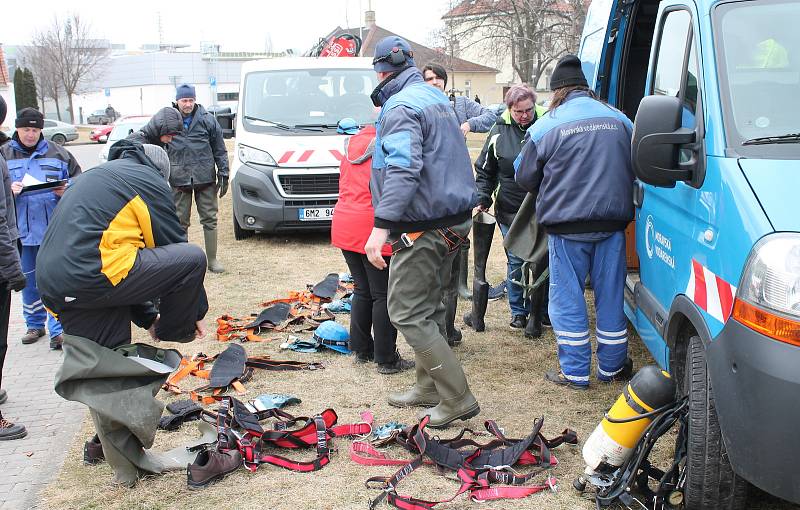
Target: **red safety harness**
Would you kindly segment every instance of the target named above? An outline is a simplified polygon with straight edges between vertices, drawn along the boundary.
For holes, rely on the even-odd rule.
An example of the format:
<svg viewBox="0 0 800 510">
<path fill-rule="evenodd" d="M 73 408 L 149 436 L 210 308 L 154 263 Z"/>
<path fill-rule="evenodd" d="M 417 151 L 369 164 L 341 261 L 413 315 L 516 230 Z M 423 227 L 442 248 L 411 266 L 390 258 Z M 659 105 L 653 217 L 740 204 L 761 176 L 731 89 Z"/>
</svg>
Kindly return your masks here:
<svg viewBox="0 0 800 510">
<path fill-rule="evenodd" d="M 419 424 L 396 435 L 395 441 L 419 456 L 410 461 L 389 459 L 364 442 L 354 442 L 351 448 L 351 458 L 356 462 L 367 465 L 403 465 L 398 471 L 390 477 L 378 476 L 369 478 L 366 483 L 367 487 L 374 488 L 376 483 L 383 492 L 370 502 L 370 508 L 375 508 L 384 498 L 392 506 L 405 510 L 420 510 L 433 508 L 437 504 L 449 502 L 468 491 L 470 499 L 477 502 L 499 499 L 522 498 L 546 489 L 555 490 L 556 479 L 550 475 L 540 484 L 529 485 L 530 481 L 542 471 L 558 464 L 556 459 L 549 450 L 563 443 L 577 444 L 577 436 L 574 431 L 567 429 L 559 436 L 551 440 L 545 439 L 540 432 L 544 418 L 537 419 L 531 434 L 522 439 L 508 439 L 494 421 L 487 421 L 485 426 L 494 439 L 484 445 L 463 436 L 468 432 L 474 434 L 471 430 L 465 429 L 454 438 L 445 440 L 430 438 L 424 431 L 430 417 L 425 417 Z M 423 464 L 428 464 L 455 471 L 461 484 L 460 489 L 451 498 L 438 501 L 430 501 L 399 494 L 395 491 L 399 483 Z M 530 465 L 540 468 L 526 474 L 515 474 L 513 466 Z"/>
<path fill-rule="evenodd" d="M 255 472 L 261 464 L 270 464 L 294 471 L 307 472 L 319 470 L 330 462 L 330 454 L 333 450 L 331 442 L 334 437 L 357 436 L 364 436 L 371 434 L 373 417 L 369 412 L 362 413 L 362 422 L 352 424 L 336 425 L 338 418 L 334 409 L 328 409 L 311 418 L 297 417 L 278 409 L 271 409 L 251 414 L 241 402 L 232 397 L 220 397 L 221 405 L 217 415 L 218 446 L 221 450 L 238 449 L 248 470 Z M 295 449 L 316 448 L 317 457 L 309 461 L 300 461 L 270 453 L 266 453 L 265 449 L 273 447 Z M 272 428 L 265 429 L 259 422 L 272 417 L 275 421 Z"/>
</svg>

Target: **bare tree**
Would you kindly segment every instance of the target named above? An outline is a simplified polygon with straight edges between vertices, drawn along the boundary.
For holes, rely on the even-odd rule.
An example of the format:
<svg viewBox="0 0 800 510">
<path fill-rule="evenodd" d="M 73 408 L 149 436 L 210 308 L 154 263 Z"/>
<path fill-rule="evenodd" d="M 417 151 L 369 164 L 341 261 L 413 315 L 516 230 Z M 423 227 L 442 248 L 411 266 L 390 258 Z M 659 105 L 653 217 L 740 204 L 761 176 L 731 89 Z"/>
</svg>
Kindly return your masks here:
<svg viewBox="0 0 800 510">
<path fill-rule="evenodd" d="M 51 99 L 55 102 L 58 120 L 62 120 L 59 101 L 62 89 L 61 82 L 57 69 L 55 52 L 48 45 L 46 36 L 42 33 L 37 33 L 29 46 L 24 47 L 21 51 L 21 64 L 31 69 L 41 105 L 41 111 L 45 113 L 45 99 Z"/>
<path fill-rule="evenodd" d="M 66 20 L 61 21 L 55 16 L 49 28 L 38 35 L 40 45 L 50 54 L 61 86 L 68 99 L 70 118 L 74 124 L 75 114 L 73 106 L 73 95 L 80 90 L 81 86 L 96 76 L 105 63 L 108 56 L 108 46 L 98 39 L 91 37 L 91 28 L 78 14 L 72 14 Z"/>
<path fill-rule="evenodd" d="M 467 0 L 461 2 L 446 19 L 446 24 L 450 26 L 452 37 L 462 42 L 462 50 L 474 46 L 481 47 L 485 58 L 491 58 L 500 55 L 509 55 L 513 69 L 521 81 L 534 85 L 538 83 L 546 68 L 555 60 L 567 53 L 576 51 L 588 3 L 584 0 Z"/>
</svg>

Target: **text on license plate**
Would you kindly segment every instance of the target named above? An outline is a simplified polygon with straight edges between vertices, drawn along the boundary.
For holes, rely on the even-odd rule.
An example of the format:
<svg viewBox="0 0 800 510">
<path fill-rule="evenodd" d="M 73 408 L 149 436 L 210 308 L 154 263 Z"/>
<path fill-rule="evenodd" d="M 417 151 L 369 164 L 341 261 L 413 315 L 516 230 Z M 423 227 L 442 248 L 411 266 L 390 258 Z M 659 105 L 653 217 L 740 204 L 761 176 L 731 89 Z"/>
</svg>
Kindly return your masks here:
<svg viewBox="0 0 800 510">
<path fill-rule="evenodd" d="M 333 208 L 332 207 L 328 208 L 305 208 L 299 209 L 299 221 L 307 221 L 328 220 L 332 219 L 333 213 Z"/>
</svg>

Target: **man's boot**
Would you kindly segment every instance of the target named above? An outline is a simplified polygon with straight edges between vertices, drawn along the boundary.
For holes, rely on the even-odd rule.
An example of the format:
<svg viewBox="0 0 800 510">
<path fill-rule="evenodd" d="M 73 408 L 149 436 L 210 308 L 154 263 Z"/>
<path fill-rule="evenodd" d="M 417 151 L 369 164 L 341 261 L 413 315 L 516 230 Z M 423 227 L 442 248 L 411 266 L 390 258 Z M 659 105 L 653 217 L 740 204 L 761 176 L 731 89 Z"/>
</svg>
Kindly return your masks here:
<svg viewBox="0 0 800 510">
<path fill-rule="evenodd" d="M 428 426 L 432 428 L 443 428 L 456 420 L 465 420 L 475 416 L 480 412 L 479 404 L 470 390 L 461 364 L 452 351 L 445 342 L 436 342 L 431 349 L 422 354 L 418 358 L 418 363 L 422 365 L 435 385 L 440 401 L 435 407 L 417 413 L 420 419 L 426 415 L 430 416 Z"/>
<path fill-rule="evenodd" d="M 473 222 L 473 241 L 474 271 L 472 305 L 472 312 L 464 316 L 464 323 L 479 332 L 485 330 L 484 318 L 488 301 L 488 294 L 490 286 L 486 280 L 486 267 L 495 229 L 496 219 L 488 213 L 482 212 L 475 215 Z"/>
<path fill-rule="evenodd" d="M 459 271 L 458 280 L 458 294 L 461 299 L 466 300 L 471 300 L 472 294 L 467 285 L 468 275 L 469 254 L 470 248 L 469 243 L 466 242 L 462 244 L 459 253 L 459 260 L 458 267 Z"/>
<path fill-rule="evenodd" d="M 20 439 L 27 435 L 27 429 L 22 425 L 13 423 L 3 418 L 0 412 L 0 441 Z"/>
<path fill-rule="evenodd" d="M 544 311 L 544 303 L 545 294 L 548 290 L 544 284 L 537 288 L 530 297 L 530 313 L 528 322 L 525 328 L 524 334 L 526 338 L 539 338 L 542 334 L 542 323 Z"/>
<path fill-rule="evenodd" d="M 204 234 L 205 250 L 208 262 L 208 270 L 214 273 L 224 273 L 224 267 L 217 259 L 217 230 L 211 230 L 203 229 Z"/>
<path fill-rule="evenodd" d="M 394 392 L 389 394 L 388 399 L 388 403 L 395 407 L 432 407 L 437 405 L 440 399 L 433 380 L 422 365 L 421 360 L 421 356 L 428 356 L 431 351 L 426 351 L 421 354 L 415 354 L 415 366 L 416 382 L 411 388 L 403 392 Z"/>
<path fill-rule="evenodd" d="M 446 337 L 448 343 L 451 347 L 460 344 L 462 341 L 462 334 L 460 330 L 456 328 L 454 323 L 457 309 L 457 304 L 458 298 L 457 294 L 454 293 L 450 294 L 445 294 L 443 301 L 445 308 L 445 315 Z"/>
</svg>

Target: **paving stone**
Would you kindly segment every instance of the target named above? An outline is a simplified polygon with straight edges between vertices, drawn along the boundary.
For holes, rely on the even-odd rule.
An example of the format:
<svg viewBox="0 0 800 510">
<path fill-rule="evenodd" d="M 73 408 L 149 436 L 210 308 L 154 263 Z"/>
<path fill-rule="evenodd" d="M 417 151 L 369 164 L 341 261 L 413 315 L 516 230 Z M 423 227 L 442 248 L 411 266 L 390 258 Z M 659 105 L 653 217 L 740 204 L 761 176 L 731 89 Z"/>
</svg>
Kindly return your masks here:
<svg viewBox="0 0 800 510">
<path fill-rule="evenodd" d="M 85 407 L 77 403 L 65 401 L 53 391 L 55 375 L 61 363 L 61 352 L 49 350 L 48 338 L 44 337 L 34 344 L 22 345 L 19 340 L 26 330 L 21 310 L 21 295 L 13 292 L 8 336 L 9 345 L 3 373 L 3 387 L 8 393 L 9 399 L 0 409 L 5 417 L 26 426 L 28 437 L 19 440 L 0 442 L 0 463 L 4 464 L 0 482 L 0 510 L 30 509 L 36 506 L 40 490 L 52 481 L 60 469 L 72 438 L 79 429 L 86 412 Z"/>
</svg>

